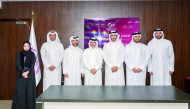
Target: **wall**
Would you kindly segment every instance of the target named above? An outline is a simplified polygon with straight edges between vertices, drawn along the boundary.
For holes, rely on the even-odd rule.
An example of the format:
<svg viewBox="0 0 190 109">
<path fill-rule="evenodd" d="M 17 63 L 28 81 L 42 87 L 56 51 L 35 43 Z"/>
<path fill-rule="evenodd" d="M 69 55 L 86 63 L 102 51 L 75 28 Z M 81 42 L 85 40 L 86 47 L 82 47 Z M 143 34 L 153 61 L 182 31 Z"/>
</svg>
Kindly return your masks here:
<svg viewBox="0 0 190 109">
<path fill-rule="evenodd" d="M 184 0 L 180 1 L 122 1 L 118 2 L 112 1 L 101 1 L 97 2 L 83 1 L 73 2 L 75 1 L 59 2 L 2 2 L 3 9 L 0 10 L 0 19 L 27 18 L 25 19 L 31 18 L 31 13 L 33 9 L 35 16 L 34 15 L 35 20 L 34 25 L 38 47 L 38 50 L 40 50 L 41 46 L 46 40 L 46 35 L 52 29 L 58 31 L 59 37 L 65 48 L 69 46 L 69 37 L 73 35 L 77 35 L 81 38 L 79 46 L 83 47 L 83 40 L 84 31 L 83 26 L 84 18 L 103 18 L 126 17 L 140 17 L 140 28 L 142 35 L 142 42 L 146 44 L 152 39 L 152 34 L 154 29 L 158 27 L 162 28 L 164 30 L 165 38 L 170 40 L 173 44 L 175 55 L 175 71 L 173 75 L 172 74 L 173 85 L 181 89 L 183 89 L 184 76 L 189 75 L 190 66 L 189 68 L 190 60 L 189 62 L 190 48 L 189 50 L 190 42 L 190 33 L 189 29 L 190 27 L 189 14 L 190 6 L 190 2 L 188 0 Z M 0 83 L 2 84 L 0 90 L 0 99 L 13 99 L 13 91 L 15 83 L 16 75 L 15 61 L 16 53 L 22 49 L 21 46 L 23 41 L 29 38 L 28 25 L 23 26 L 11 24 L 6 22 L 0 22 L 0 32 L 4 35 L 0 35 L 0 70 Z M 37 93 L 38 95 L 42 93 L 42 83 L 43 79 L 42 79 L 37 88 Z M 147 75 L 147 86 L 149 83 L 149 75 Z M 43 67 L 42 62 L 41 64 L 41 70 Z M 14 29 L 9 27 L 14 27 Z"/>
</svg>

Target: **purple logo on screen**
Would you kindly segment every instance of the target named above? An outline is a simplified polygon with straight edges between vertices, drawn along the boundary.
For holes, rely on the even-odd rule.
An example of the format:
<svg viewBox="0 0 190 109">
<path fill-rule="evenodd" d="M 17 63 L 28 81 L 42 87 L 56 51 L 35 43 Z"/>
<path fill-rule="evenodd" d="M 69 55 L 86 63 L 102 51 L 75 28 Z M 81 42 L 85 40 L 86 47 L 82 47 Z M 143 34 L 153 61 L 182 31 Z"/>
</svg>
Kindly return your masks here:
<svg viewBox="0 0 190 109">
<path fill-rule="evenodd" d="M 109 32 L 112 30 L 117 30 L 121 40 L 124 45 L 129 44 L 131 42 L 132 38 L 132 33 L 135 32 L 139 32 L 139 18 L 87 18 L 85 19 L 84 20 L 84 48 L 88 48 L 88 43 L 90 38 L 92 37 L 96 37 L 98 39 L 99 43 L 99 47 L 103 48 L 104 44 L 108 42 L 109 42 Z"/>
</svg>

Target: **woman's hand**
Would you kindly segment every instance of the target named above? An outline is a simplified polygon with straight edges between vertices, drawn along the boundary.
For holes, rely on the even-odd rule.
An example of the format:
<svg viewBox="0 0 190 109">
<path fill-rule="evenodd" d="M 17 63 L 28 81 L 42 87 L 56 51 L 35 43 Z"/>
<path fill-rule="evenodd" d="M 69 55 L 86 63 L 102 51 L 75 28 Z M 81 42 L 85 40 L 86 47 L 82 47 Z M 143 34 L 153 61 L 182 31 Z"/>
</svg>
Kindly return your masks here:
<svg viewBox="0 0 190 109">
<path fill-rule="evenodd" d="M 29 71 L 25 71 L 27 72 L 22 73 L 22 75 L 24 78 L 28 78 L 28 75 Z"/>
</svg>

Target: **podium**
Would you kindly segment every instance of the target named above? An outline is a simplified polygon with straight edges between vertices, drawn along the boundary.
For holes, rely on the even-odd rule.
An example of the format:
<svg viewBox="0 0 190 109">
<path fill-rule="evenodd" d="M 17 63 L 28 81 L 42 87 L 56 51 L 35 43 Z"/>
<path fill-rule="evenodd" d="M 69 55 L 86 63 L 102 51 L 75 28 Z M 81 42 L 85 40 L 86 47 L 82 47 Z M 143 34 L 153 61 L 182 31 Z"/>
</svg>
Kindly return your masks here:
<svg viewBox="0 0 190 109">
<path fill-rule="evenodd" d="M 190 104 L 190 95 L 173 86 L 50 86 L 47 90 L 38 97 L 37 100 L 38 103 L 42 103 L 43 107 L 43 109 L 190 109 L 189 102 Z"/>
</svg>

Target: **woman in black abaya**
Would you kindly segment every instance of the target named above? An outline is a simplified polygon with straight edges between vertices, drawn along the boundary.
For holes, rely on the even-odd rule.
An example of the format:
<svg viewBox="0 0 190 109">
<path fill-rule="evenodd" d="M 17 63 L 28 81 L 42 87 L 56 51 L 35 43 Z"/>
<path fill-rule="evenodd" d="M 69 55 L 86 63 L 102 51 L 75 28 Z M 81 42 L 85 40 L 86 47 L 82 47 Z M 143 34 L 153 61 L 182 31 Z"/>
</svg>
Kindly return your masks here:
<svg viewBox="0 0 190 109">
<path fill-rule="evenodd" d="M 35 55 L 31 50 L 31 46 L 29 41 L 25 41 L 24 43 L 23 41 L 23 50 L 17 54 L 16 65 L 18 71 L 15 88 L 14 95 L 14 97 L 12 105 L 12 109 L 36 109 L 36 87 L 35 78 L 34 67 L 36 59 Z"/>
</svg>

